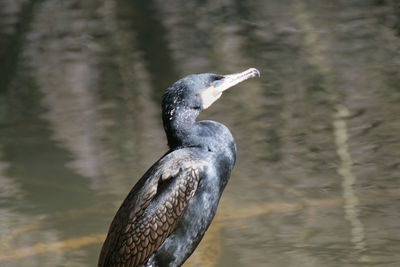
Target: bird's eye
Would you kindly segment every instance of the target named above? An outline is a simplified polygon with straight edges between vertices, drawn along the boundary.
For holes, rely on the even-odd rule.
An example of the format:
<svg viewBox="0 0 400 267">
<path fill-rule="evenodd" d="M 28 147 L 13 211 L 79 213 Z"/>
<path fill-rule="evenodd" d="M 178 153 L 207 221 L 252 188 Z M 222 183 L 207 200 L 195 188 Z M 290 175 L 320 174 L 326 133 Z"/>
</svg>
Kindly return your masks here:
<svg viewBox="0 0 400 267">
<path fill-rule="evenodd" d="M 222 82 L 221 80 L 216 80 L 212 82 L 212 86 L 214 87 L 218 87 Z"/>
</svg>

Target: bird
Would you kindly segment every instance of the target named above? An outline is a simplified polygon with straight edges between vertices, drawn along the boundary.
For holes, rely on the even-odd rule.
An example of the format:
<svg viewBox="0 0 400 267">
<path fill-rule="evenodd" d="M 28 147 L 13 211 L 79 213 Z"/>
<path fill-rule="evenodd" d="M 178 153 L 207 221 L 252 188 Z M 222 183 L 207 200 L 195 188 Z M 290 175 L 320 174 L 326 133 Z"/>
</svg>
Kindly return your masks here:
<svg viewBox="0 0 400 267">
<path fill-rule="evenodd" d="M 119 208 L 110 226 L 109 231 L 101 249 L 98 266 L 103 267 L 141 266 L 146 267 L 172 267 L 181 266 L 195 250 L 213 219 L 222 193 L 230 178 L 236 159 L 236 146 L 233 136 L 227 127 L 221 123 L 209 120 L 195 121 L 200 112 L 208 108 L 219 99 L 224 91 L 250 78 L 260 76 L 260 72 L 255 68 L 250 68 L 242 72 L 226 75 L 207 73 L 189 75 L 179 80 L 166 89 L 162 101 L 162 120 L 168 143 L 169 149 L 142 177 L 133 187 Z"/>
</svg>

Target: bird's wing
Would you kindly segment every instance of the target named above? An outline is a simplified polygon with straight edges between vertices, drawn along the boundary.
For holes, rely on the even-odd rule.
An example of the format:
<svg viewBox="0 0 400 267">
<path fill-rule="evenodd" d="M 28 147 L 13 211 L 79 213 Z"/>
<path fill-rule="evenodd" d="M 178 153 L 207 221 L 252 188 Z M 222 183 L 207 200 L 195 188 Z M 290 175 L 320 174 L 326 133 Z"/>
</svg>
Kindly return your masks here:
<svg viewBox="0 0 400 267">
<path fill-rule="evenodd" d="M 177 222 L 179 221 L 189 201 L 194 194 L 207 164 L 201 160 L 193 153 L 178 153 L 172 152 L 164 157 L 151 168 L 131 191 L 119 209 L 112 223 L 106 240 L 103 246 L 99 262 L 99 266 L 139 266 L 143 265 L 173 231 Z"/>
</svg>

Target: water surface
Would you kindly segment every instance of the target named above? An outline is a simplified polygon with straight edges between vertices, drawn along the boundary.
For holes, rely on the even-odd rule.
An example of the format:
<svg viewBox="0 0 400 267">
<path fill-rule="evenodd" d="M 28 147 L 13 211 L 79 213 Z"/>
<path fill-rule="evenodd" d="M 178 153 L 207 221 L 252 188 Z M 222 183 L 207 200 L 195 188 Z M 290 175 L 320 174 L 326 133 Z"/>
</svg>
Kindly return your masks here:
<svg viewBox="0 0 400 267">
<path fill-rule="evenodd" d="M 212 119 L 226 124 L 235 137 L 238 149 L 237 163 L 213 223 L 200 246 L 184 266 L 398 266 L 400 259 L 400 36 L 400 10 L 396 1 L 374 1 L 370 0 L 336 1 L 295 0 L 289 1 L 120 1 L 4 0 L 0 7 L 0 266 L 96 266 L 100 248 L 111 220 L 120 204 L 134 183 L 167 149 L 160 116 L 160 103 L 163 90 L 179 78 L 192 73 L 212 72 L 226 74 L 254 67 L 261 71 L 261 78 L 251 80 L 230 90 L 215 104 L 201 115 L 201 119 Z"/>
</svg>

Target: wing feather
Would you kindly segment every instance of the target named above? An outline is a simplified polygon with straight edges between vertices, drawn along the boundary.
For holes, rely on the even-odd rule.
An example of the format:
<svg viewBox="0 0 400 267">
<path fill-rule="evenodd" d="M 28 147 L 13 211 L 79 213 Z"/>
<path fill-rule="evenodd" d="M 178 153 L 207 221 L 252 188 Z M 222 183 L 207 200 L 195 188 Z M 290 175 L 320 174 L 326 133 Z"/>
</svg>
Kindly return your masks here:
<svg viewBox="0 0 400 267">
<path fill-rule="evenodd" d="M 130 192 L 118 211 L 110 227 L 108 235 L 105 241 L 100 255 L 99 266 L 142 266 L 172 232 L 183 213 L 189 201 L 196 191 L 197 187 L 205 168 L 206 164 L 193 153 L 174 151 L 161 159 L 150 169 Z"/>
</svg>

